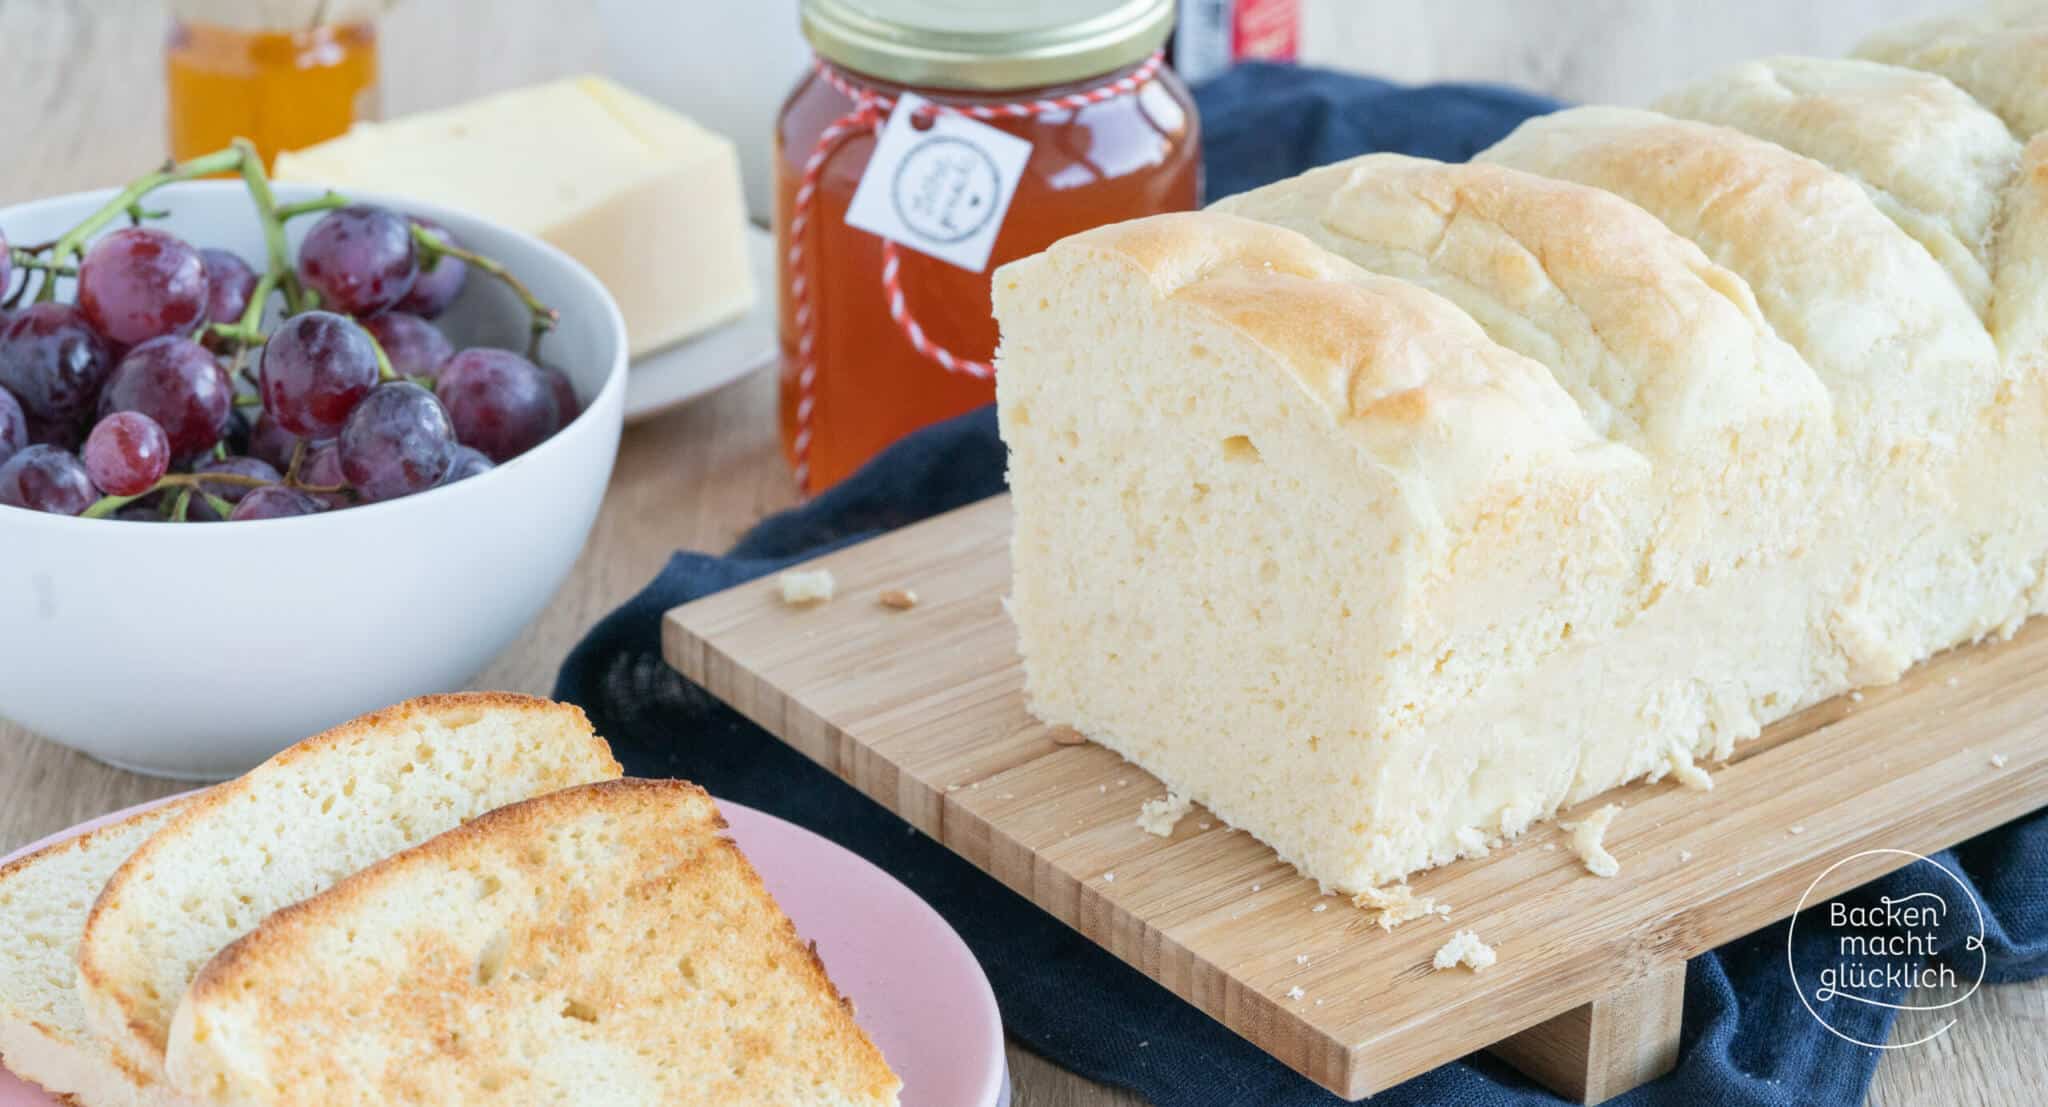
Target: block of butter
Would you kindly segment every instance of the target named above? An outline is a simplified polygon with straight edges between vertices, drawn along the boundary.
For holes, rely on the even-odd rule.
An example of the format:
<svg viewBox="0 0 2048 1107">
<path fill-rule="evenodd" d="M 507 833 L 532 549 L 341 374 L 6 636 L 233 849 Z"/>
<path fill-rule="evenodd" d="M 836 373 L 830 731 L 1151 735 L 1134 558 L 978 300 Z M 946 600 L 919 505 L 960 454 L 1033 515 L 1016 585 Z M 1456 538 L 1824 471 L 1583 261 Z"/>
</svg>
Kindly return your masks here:
<svg viewBox="0 0 2048 1107">
<path fill-rule="evenodd" d="M 455 107 L 357 127 L 339 138 L 278 156 L 276 177 L 348 190 L 385 192 L 466 210 L 542 238 L 580 260 L 605 284 L 622 309 L 634 357 L 703 332 L 748 311 L 756 294 L 747 259 L 745 211 L 734 145 L 728 140 L 601 77 L 580 77 L 498 94 Z"/>
</svg>

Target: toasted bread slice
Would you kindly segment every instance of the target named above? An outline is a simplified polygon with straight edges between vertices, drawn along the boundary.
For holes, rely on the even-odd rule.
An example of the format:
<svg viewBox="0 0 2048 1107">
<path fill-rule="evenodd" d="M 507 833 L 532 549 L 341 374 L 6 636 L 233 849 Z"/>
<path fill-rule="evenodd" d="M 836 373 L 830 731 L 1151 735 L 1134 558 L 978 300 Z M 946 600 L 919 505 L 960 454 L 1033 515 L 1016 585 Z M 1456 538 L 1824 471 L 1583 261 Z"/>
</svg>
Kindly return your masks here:
<svg viewBox="0 0 2048 1107">
<path fill-rule="evenodd" d="M 188 1102 L 157 1080 L 119 1065 L 110 1049 L 89 1030 L 75 987 L 75 957 L 89 910 L 104 883 L 127 857 L 176 812 L 178 803 L 158 807 L 45 848 L 0 867 L 0 1062 L 12 1073 L 79 1107 L 181 1107 Z"/>
<path fill-rule="evenodd" d="M 579 708 L 501 692 L 422 697 L 354 720 L 284 751 L 245 775 L 196 799 L 137 850 L 111 877 L 87 921 L 78 957 L 78 986 L 89 1026 L 146 1075 L 160 1076 L 170 1018 L 190 979 L 214 954 L 276 910 L 317 894 L 353 872 L 499 806 L 574 785 L 619 777 L 620 768 Z"/>
<path fill-rule="evenodd" d="M 896 1104 L 899 1082 L 737 847 L 718 832 L 725 824 L 703 790 L 683 782 L 625 780 L 566 790 L 496 811 L 349 878 L 318 897 L 275 914 L 204 967 L 176 1013 L 168 1059 L 174 1085 L 201 1102 L 239 1107 L 332 1107 L 339 1104 L 708 1105 L 727 1107 L 873 1107 Z"/>
</svg>

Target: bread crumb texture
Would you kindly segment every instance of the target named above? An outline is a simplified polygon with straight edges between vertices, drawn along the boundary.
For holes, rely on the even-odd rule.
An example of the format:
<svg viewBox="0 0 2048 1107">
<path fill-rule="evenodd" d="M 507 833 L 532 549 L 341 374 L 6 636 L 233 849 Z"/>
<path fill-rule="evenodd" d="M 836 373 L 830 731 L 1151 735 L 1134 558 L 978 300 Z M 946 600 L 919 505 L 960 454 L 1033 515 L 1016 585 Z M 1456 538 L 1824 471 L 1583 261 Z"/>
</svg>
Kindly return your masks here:
<svg viewBox="0 0 2048 1107">
<path fill-rule="evenodd" d="M 1390 930 L 1404 922 L 1433 915 L 1448 917 L 1452 908 L 1447 904 L 1440 904 L 1432 897 L 1417 895 L 1404 883 L 1379 888 L 1363 890 L 1352 897 L 1353 904 L 1368 913 L 1374 923 L 1384 930 Z"/>
<path fill-rule="evenodd" d="M 782 601 L 789 606 L 805 606 L 822 603 L 831 600 L 835 594 L 836 584 L 832 573 L 825 569 L 784 572 L 779 578 L 779 585 Z"/>
<path fill-rule="evenodd" d="M 1435 952 L 1432 962 L 1433 971 L 1442 971 L 1462 965 L 1475 973 L 1495 964 L 1497 959 L 1495 951 L 1470 930 L 1458 930 Z"/>
<path fill-rule="evenodd" d="M 1533 118 L 1467 164 L 1370 154 L 1225 199 L 1212 208 L 1094 228 L 998 269 L 991 286 L 1001 331 L 996 388 L 1015 515 L 1010 602 L 1031 710 L 1124 756 L 1327 886 L 1354 893 L 1489 850 L 1622 783 L 1670 775 L 1689 788 L 1769 723 L 1831 698 L 1889 682 L 1943 649 L 2014 630 L 2048 606 L 2048 500 L 2048 259 L 2048 137 L 2017 121 L 2047 116 L 2038 4 L 1944 27 L 1899 57 L 1957 79 L 1847 59 L 1768 59 L 1715 72 L 1648 110 L 1585 106 Z"/>
<path fill-rule="evenodd" d="M 1603 878 L 1616 876 L 1620 870 L 1619 862 L 1605 847 L 1604 836 L 1621 809 L 1617 804 L 1605 804 L 1581 821 L 1560 824 L 1570 835 L 1570 845 L 1589 873 Z"/>
<path fill-rule="evenodd" d="M 579 708 L 528 696 L 480 692 L 423 697 L 362 717 L 285 750 L 237 780 L 217 786 L 188 803 L 114 872 L 88 917 L 79 950 L 78 985 L 90 1027 L 146 1072 L 160 1075 L 171 1015 L 190 981 L 209 958 L 278 909 L 305 900 L 370 864 L 508 803 L 590 781 L 618 778 L 621 769 Z"/>
<path fill-rule="evenodd" d="M 880 605 L 893 610 L 908 610 L 917 606 L 919 597 L 915 590 L 906 588 L 894 588 L 883 591 L 878 597 Z"/>
<path fill-rule="evenodd" d="M 104 884 L 127 858 L 178 810 L 181 801 L 152 809 L 44 849 L 0 867 L 0 1062 L 12 1073 L 60 1097 L 68 1096 L 84 1107 L 178 1107 L 185 1102 L 150 1076 L 118 1063 L 111 1050 L 89 1030 L 75 984 L 77 950 L 89 910 Z"/>
<path fill-rule="evenodd" d="M 1185 796 L 1169 791 L 1165 797 L 1144 801 L 1136 820 L 1139 828 L 1149 834 L 1164 838 L 1171 837 L 1176 825 L 1193 808 L 1192 800 Z"/>
<path fill-rule="evenodd" d="M 900 1083 L 859 1028 L 817 959 L 728 837 L 710 797 L 686 782 L 625 780 L 574 788 L 506 807 L 367 869 L 319 896 L 274 915 L 207 965 L 178 1010 L 169 1067 L 177 1087 L 210 1102 L 247 1107 L 324 1107 L 338 1103 L 715 1104 L 737 1107 L 879 1107 L 896 1104 Z"/>
</svg>

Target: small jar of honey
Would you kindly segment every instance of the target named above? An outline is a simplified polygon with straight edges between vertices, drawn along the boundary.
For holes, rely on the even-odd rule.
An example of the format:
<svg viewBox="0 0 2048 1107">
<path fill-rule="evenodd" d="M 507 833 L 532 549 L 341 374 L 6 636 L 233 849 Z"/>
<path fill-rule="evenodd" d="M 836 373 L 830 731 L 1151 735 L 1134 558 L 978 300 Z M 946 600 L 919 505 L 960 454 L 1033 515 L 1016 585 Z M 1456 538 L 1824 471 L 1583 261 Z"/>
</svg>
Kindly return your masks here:
<svg viewBox="0 0 2048 1107">
<path fill-rule="evenodd" d="M 776 228 L 780 266 L 782 371 L 780 413 L 784 451 L 805 493 L 828 487 L 910 431 L 993 401 L 994 324 L 989 277 L 996 267 L 1092 226 L 1197 206 L 1200 198 L 1199 124 L 1187 89 L 1159 58 L 1174 18 L 1174 0 L 990 0 L 945 4 L 921 0 L 802 0 L 802 27 L 818 58 L 783 106 L 776 134 Z"/>
<path fill-rule="evenodd" d="M 223 148 L 239 136 L 253 142 L 269 164 L 278 153 L 337 137 L 357 121 L 378 117 L 378 56 L 375 20 L 387 0 L 171 0 L 173 22 L 165 51 L 171 154 L 178 161 Z"/>
</svg>

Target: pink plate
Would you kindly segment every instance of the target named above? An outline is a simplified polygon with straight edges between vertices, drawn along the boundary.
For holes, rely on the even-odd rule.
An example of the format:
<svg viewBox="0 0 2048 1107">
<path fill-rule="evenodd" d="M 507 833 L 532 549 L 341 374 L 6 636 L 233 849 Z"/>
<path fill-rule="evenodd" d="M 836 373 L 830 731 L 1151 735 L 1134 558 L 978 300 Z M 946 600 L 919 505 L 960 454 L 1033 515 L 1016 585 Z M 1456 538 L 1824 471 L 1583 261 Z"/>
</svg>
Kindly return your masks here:
<svg viewBox="0 0 2048 1107">
<path fill-rule="evenodd" d="M 734 803 L 719 801 L 734 837 L 804 937 L 815 941 L 834 983 L 855 1002 L 857 1019 L 904 1081 L 902 1107 L 1007 1107 L 1009 1096 L 1000 1019 L 990 985 L 965 944 L 944 920 L 905 886 L 871 863 L 821 836 L 772 816 Z M 55 1100 L 0 1070 L 0 1107 L 58 1107 Z M 101 817 L 1 858 L 0 862 L 126 816 L 126 811 Z"/>
</svg>

